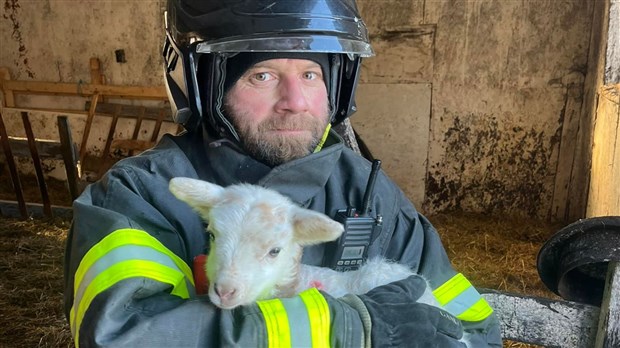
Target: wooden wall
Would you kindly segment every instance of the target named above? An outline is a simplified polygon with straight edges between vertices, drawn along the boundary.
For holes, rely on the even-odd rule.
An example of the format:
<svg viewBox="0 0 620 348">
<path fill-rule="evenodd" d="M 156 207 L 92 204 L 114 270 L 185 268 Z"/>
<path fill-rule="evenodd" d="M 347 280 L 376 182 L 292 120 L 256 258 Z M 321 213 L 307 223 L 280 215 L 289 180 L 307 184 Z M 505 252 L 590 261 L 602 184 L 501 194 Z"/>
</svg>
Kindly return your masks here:
<svg viewBox="0 0 620 348">
<path fill-rule="evenodd" d="M 603 86 L 599 94 L 598 105 L 596 115 L 593 140 L 591 176 L 587 209 L 587 216 L 590 217 L 615 215 L 620 217 L 620 84 Z"/>
</svg>

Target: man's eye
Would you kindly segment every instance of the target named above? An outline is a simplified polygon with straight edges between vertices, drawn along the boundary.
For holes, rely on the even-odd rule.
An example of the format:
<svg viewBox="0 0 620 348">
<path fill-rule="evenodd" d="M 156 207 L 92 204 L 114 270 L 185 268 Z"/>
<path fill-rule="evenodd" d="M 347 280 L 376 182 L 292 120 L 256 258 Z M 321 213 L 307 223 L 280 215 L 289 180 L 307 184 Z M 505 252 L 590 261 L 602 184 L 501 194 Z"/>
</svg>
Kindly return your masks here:
<svg viewBox="0 0 620 348">
<path fill-rule="evenodd" d="M 260 73 L 258 73 L 254 74 L 254 79 L 258 81 L 266 81 L 270 79 L 270 75 L 268 73 L 262 72 Z"/>
<path fill-rule="evenodd" d="M 309 71 L 304 73 L 304 78 L 309 80 L 313 80 L 317 78 L 318 78 L 318 74 L 315 72 Z"/>
</svg>

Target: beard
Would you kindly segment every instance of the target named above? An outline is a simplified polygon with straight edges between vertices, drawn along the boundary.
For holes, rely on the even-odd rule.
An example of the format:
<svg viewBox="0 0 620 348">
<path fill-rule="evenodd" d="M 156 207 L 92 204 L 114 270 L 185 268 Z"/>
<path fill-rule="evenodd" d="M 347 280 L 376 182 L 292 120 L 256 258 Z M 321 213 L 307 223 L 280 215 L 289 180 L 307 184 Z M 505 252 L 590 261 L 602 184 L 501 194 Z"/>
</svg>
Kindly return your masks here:
<svg viewBox="0 0 620 348">
<path fill-rule="evenodd" d="M 259 123 L 247 122 L 250 118 L 248 113 L 237 113 L 228 103 L 225 107 L 226 113 L 232 122 L 238 134 L 245 151 L 254 158 L 272 167 L 303 157 L 313 152 L 321 140 L 329 121 L 329 106 L 325 105 L 324 118 L 318 118 L 308 114 L 280 115 L 273 115 Z M 281 131 L 303 131 L 293 134 L 282 134 Z"/>
</svg>

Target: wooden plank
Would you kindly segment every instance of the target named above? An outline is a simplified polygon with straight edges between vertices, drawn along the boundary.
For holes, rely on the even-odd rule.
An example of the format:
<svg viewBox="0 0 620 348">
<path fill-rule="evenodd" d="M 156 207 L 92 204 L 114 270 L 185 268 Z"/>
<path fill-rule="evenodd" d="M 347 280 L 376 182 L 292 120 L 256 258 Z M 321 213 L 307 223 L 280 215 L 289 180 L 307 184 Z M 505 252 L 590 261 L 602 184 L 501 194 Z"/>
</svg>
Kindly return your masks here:
<svg viewBox="0 0 620 348">
<path fill-rule="evenodd" d="M 61 143 L 57 141 L 53 140 L 43 139 L 36 139 L 37 144 L 39 151 L 39 158 L 62 159 L 62 152 L 60 147 Z M 8 136 L 10 147 L 11 147 L 13 156 L 20 157 L 29 157 L 31 156 L 27 138 L 15 137 Z"/>
<path fill-rule="evenodd" d="M 591 176 L 587 206 L 587 217 L 620 215 L 620 84 L 601 87 L 600 91 L 593 136 L 592 163 L 590 172 Z"/>
<path fill-rule="evenodd" d="M 0 200 L 0 214 L 1 216 L 17 218 L 20 217 L 24 219 L 31 218 L 36 218 L 45 217 L 44 209 L 42 204 L 38 203 L 26 203 L 26 208 L 29 213 L 24 217 L 20 211 L 19 205 L 17 201 Z M 72 218 L 72 211 L 71 207 L 67 207 L 52 205 L 51 209 L 54 216 L 59 217 Z"/>
<path fill-rule="evenodd" d="M 135 151 L 141 152 L 153 147 L 157 143 L 150 141 L 144 140 L 122 139 L 113 139 L 111 147 L 114 149 L 122 149 L 130 151 L 130 152 Z"/>
<path fill-rule="evenodd" d="M 585 192 L 585 183 L 582 181 L 574 181 L 572 177 L 573 173 L 573 169 L 576 154 L 575 139 L 577 139 L 581 121 L 581 111 L 582 99 L 580 95 L 582 84 L 572 84 L 566 87 L 564 98 L 564 105 L 562 111 L 560 123 L 562 125 L 558 148 L 558 154 L 552 199 L 551 218 L 563 221 L 571 221 L 570 205 L 577 203 L 570 199 L 570 195 L 576 192 Z"/>
<path fill-rule="evenodd" d="M 2 113 L 0 111 L 0 138 L 6 159 L 16 196 L 17 201 L 16 205 L 19 211 L 19 215 L 22 219 L 26 219 L 28 216 L 28 211 L 25 200 L 23 194 L 21 183 L 17 170 L 9 142 L 7 134 L 5 125 L 2 117 Z"/>
<path fill-rule="evenodd" d="M 57 121 L 61 147 L 62 156 L 65 167 L 69 189 L 72 199 L 74 200 L 80 195 L 78 184 L 79 177 L 78 160 L 78 156 L 76 152 L 76 148 L 73 142 L 67 116 L 58 116 Z"/>
<path fill-rule="evenodd" d="M 595 341 L 600 310 L 598 307 L 569 301 L 548 299 L 500 292 L 492 290 L 480 289 L 484 298 L 489 302 L 499 319 L 503 338 L 520 342 L 551 347 L 575 348 L 592 347 Z"/>
<path fill-rule="evenodd" d="M 95 111 L 99 96 L 99 94 L 94 94 L 91 99 L 91 103 L 88 114 L 83 134 L 80 146 L 80 162 L 83 163 L 84 161 L 84 157 L 86 154 L 86 148 L 90 131 L 94 117 Z"/>
<path fill-rule="evenodd" d="M 609 263 L 604 294 L 599 319 L 599 325 L 594 348 L 615 348 L 620 347 L 620 263 L 613 261 Z"/>
<path fill-rule="evenodd" d="M 121 111 L 118 116 L 125 118 L 138 118 L 141 114 L 143 119 L 155 120 L 159 119 L 161 110 L 164 109 L 165 114 L 164 121 L 174 122 L 171 111 L 169 106 L 159 108 L 155 107 L 149 107 L 129 105 L 122 104 L 122 110 Z M 121 105 L 116 103 L 103 103 L 99 102 L 96 107 L 95 112 L 98 115 L 107 116 L 111 116 L 113 115 L 117 105 Z M 85 108 L 89 109 L 91 104 L 90 102 L 85 102 Z"/>
<path fill-rule="evenodd" d="M 39 188 L 41 195 L 43 203 L 43 211 L 46 216 L 51 217 L 52 215 L 51 204 L 43 171 L 40 158 L 38 152 L 36 141 L 32 129 L 28 114 L 26 111 L 21 113 L 22 120 L 27 137 L 31 155 Z"/>
<path fill-rule="evenodd" d="M 6 107 L 2 110 L 9 112 L 23 112 L 21 111 L 30 112 L 37 112 L 57 114 L 84 115 L 88 115 L 88 110 L 84 111 L 83 110 L 67 109 L 42 108 L 32 107 Z"/>
<path fill-rule="evenodd" d="M 2 85 L 5 92 L 8 91 L 17 94 L 21 93 L 30 94 L 65 95 L 91 96 L 97 94 L 104 96 L 135 99 L 143 99 L 166 100 L 168 99 L 164 86 L 129 86 L 84 84 L 32 81 L 23 81 L 5 80 Z"/>
</svg>

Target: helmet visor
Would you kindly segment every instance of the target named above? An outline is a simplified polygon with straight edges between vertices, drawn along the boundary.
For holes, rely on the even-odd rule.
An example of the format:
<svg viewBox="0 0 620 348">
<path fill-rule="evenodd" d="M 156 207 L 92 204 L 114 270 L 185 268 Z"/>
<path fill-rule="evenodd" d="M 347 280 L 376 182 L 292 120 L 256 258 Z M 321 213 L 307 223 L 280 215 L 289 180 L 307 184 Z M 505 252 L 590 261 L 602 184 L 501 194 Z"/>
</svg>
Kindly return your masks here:
<svg viewBox="0 0 620 348">
<path fill-rule="evenodd" d="M 286 36 L 272 37 L 266 38 L 262 37 L 230 39 L 220 41 L 204 42 L 199 42 L 196 47 L 196 51 L 200 53 L 227 53 L 250 52 L 304 52 L 327 53 L 340 53 L 352 55 L 358 55 L 362 57 L 368 57 L 375 56 L 370 44 L 362 41 L 336 37 L 332 36 L 310 35 L 288 35 Z"/>
</svg>

